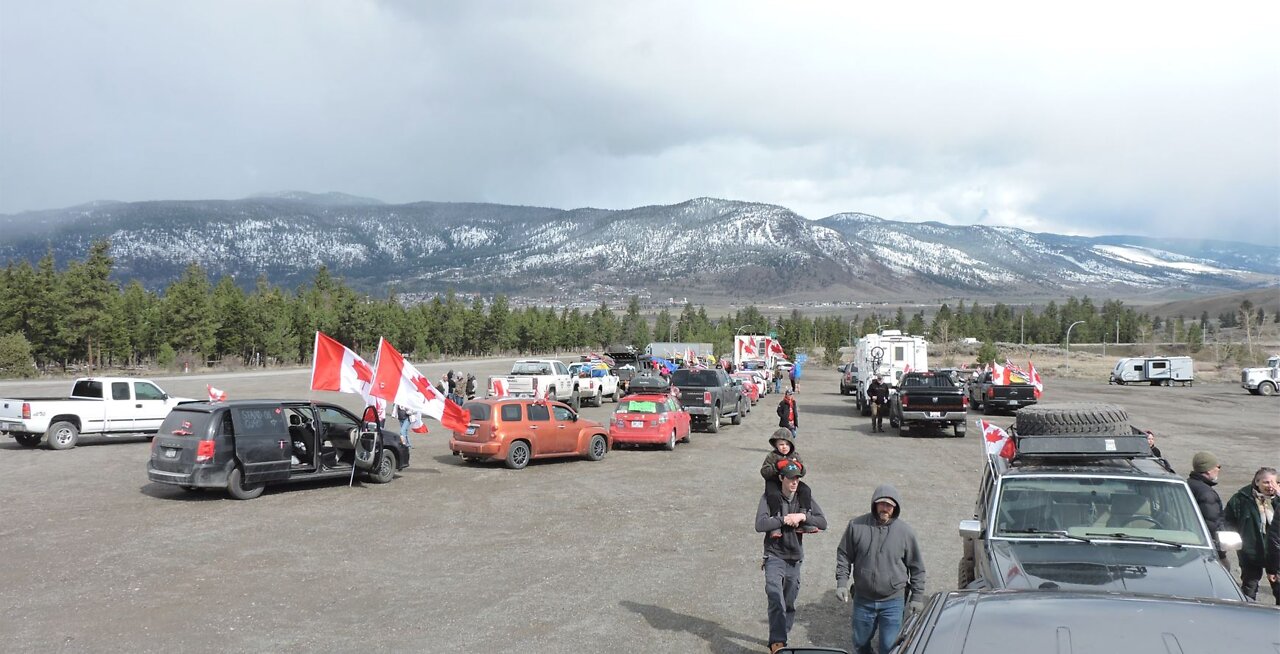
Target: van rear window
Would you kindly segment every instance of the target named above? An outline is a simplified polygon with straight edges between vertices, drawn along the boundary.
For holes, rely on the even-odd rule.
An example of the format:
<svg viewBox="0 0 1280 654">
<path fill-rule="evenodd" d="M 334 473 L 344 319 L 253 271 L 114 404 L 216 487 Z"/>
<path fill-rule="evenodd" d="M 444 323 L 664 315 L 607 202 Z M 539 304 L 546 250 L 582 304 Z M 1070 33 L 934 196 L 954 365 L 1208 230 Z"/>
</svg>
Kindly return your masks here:
<svg viewBox="0 0 1280 654">
<path fill-rule="evenodd" d="M 463 408 L 469 412 L 472 421 L 487 421 L 491 418 L 492 412 L 491 405 L 478 402 L 473 402 L 464 404 Z"/>
<path fill-rule="evenodd" d="M 159 429 L 159 435 L 184 436 L 191 436 L 197 438 L 206 438 L 209 434 L 209 428 L 212 414 L 204 412 L 188 411 L 176 408 L 168 414 Z"/>
</svg>

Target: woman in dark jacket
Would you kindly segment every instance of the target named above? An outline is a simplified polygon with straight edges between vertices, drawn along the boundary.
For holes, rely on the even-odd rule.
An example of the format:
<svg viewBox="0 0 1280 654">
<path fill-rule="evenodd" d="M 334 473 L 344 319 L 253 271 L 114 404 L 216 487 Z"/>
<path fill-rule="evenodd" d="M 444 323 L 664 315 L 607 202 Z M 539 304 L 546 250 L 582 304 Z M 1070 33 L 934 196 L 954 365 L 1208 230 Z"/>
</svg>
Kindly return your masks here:
<svg viewBox="0 0 1280 654">
<path fill-rule="evenodd" d="M 795 403 L 792 390 L 786 390 L 784 396 L 778 405 L 777 412 L 779 419 L 779 427 L 790 430 L 793 438 L 797 436 L 798 422 L 798 409 Z"/>
</svg>

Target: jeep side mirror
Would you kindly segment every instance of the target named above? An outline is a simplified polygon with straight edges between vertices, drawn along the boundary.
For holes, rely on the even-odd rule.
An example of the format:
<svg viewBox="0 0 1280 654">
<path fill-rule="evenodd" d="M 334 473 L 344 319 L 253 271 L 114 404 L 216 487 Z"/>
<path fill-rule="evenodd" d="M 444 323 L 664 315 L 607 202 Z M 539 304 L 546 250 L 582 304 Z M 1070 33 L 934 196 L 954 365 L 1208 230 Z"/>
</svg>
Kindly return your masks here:
<svg viewBox="0 0 1280 654">
<path fill-rule="evenodd" d="M 980 521 L 975 519 L 960 520 L 959 527 L 959 535 L 964 539 L 977 539 L 981 537 L 982 533 L 982 526 Z"/>
<path fill-rule="evenodd" d="M 1220 531 L 1216 533 L 1219 549 L 1226 551 L 1238 551 L 1242 549 L 1242 537 L 1238 532 L 1230 531 Z"/>
</svg>

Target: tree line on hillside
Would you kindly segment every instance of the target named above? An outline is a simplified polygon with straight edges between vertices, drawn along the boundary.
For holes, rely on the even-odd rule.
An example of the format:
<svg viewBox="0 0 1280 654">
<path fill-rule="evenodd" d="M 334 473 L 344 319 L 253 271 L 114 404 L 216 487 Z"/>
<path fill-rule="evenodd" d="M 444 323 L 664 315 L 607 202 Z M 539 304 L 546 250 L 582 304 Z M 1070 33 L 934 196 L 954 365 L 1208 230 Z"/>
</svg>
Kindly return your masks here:
<svg viewBox="0 0 1280 654">
<path fill-rule="evenodd" d="M 753 306 L 713 321 L 704 308 L 687 302 L 676 315 L 664 307 L 652 319 L 643 314 L 635 296 L 620 316 L 603 303 L 593 310 L 513 307 L 504 295 L 466 301 L 449 292 L 430 301 L 406 306 L 391 292 L 383 299 L 358 293 L 321 266 L 311 281 L 290 292 L 259 278 L 248 292 L 226 275 L 213 283 L 203 268 L 191 263 L 178 279 L 159 292 L 148 291 L 136 279 L 122 286 L 111 279 L 113 265 L 108 241 L 93 242 L 85 258 L 59 269 L 50 252 L 33 267 L 26 261 L 8 264 L 0 277 L 0 374 L 22 377 L 43 369 L 85 365 L 102 368 L 156 364 L 169 367 L 180 361 L 196 368 L 213 361 L 229 365 L 294 365 L 311 361 L 314 333 L 320 330 L 362 353 L 370 356 L 383 336 L 411 358 L 528 354 L 599 349 L 610 343 L 627 343 L 641 348 L 650 341 L 709 342 L 717 352 L 730 352 L 735 333 L 774 333 L 787 351 L 823 347 L 827 363 L 835 362 L 839 347 L 862 335 L 891 327 L 944 342 L 970 337 L 985 341 L 1061 343 L 1071 322 L 1084 321 L 1072 330 L 1073 343 L 1117 338 L 1123 342 L 1143 341 L 1163 331 L 1167 341 L 1201 343 L 1201 325 L 1215 328 L 1204 314 L 1199 321 L 1153 319 L 1113 299 L 1098 307 L 1088 297 L 1049 304 L 1038 312 L 1002 304 L 942 306 L 927 323 L 923 310 L 908 317 L 902 309 L 891 315 L 805 317 L 799 310 L 771 319 Z M 1248 324 L 1265 318 L 1250 307 L 1234 319 Z"/>
</svg>

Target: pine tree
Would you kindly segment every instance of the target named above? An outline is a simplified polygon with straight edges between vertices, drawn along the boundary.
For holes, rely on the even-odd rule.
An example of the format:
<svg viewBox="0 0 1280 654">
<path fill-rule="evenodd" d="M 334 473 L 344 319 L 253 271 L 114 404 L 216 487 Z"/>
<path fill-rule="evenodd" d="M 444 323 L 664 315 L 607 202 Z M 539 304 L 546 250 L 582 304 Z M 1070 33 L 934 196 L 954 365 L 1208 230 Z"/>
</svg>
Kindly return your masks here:
<svg viewBox="0 0 1280 654">
<path fill-rule="evenodd" d="M 164 312 L 167 319 L 166 340 L 175 350 L 192 352 L 202 355 L 213 353 L 216 342 L 216 325 L 212 304 L 211 288 L 204 269 L 194 262 L 187 266 L 179 279 L 165 290 Z"/>
</svg>

